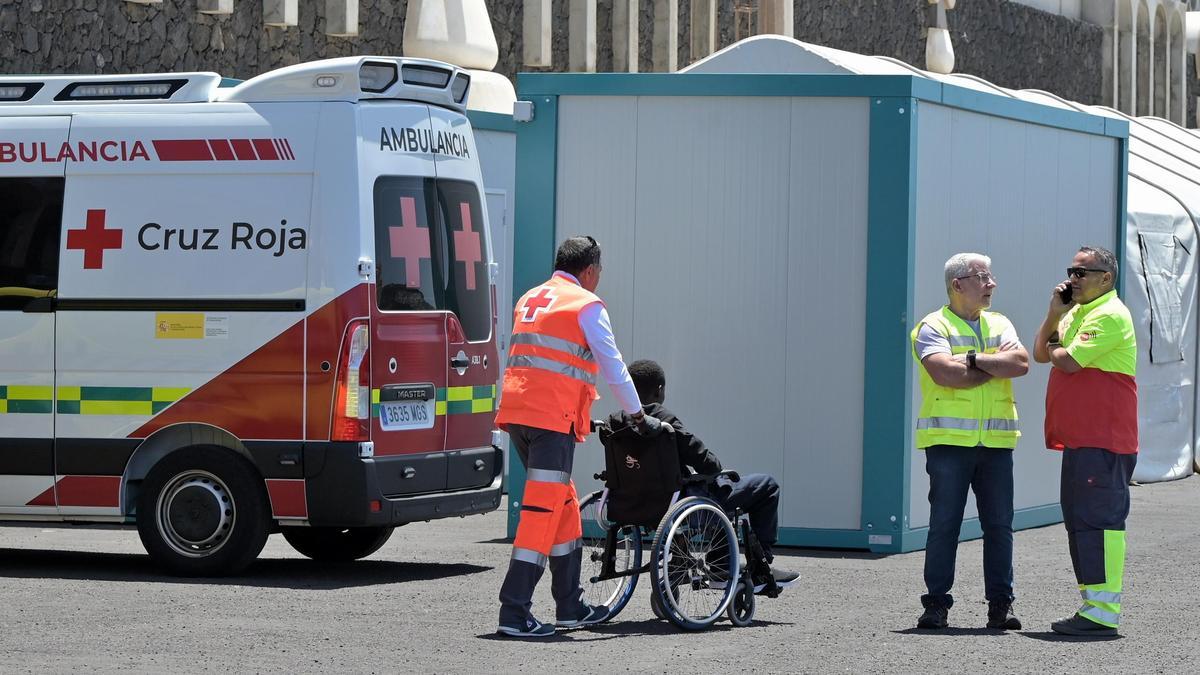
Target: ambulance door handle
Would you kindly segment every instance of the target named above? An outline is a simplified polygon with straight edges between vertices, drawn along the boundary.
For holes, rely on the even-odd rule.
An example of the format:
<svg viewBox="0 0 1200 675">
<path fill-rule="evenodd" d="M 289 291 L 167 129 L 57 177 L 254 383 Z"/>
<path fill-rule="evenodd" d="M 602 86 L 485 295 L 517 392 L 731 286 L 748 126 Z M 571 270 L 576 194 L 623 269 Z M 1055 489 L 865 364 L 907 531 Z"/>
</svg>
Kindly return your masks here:
<svg viewBox="0 0 1200 675">
<path fill-rule="evenodd" d="M 30 300 L 21 310 L 25 313 L 51 313 L 55 311 L 54 303 L 54 299 L 49 297 L 41 297 Z"/>
<path fill-rule="evenodd" d="M 450 364 L 453 368 L 460 369 L 467 369 L 470 365 L 470 359 L 466 356 L 460 355 L 460 356 L 451 357 Z"/>
</svg>

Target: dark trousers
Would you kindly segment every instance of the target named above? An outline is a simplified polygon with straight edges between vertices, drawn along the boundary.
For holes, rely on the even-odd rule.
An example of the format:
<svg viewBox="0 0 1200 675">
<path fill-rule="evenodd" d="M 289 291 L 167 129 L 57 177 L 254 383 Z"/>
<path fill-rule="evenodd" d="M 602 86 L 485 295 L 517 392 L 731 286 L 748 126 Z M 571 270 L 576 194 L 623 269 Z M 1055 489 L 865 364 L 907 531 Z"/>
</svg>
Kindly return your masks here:
<svg viewBox="0 0 1200 675">
<path fill-rule="evenodd" d="M 569 475 L 572 471 L 575 446 L 575 435 L 520 425 L 510 424 L 507 429 L 526 470 L 535 469 L 564 472 Z M 532 617 L 531 610 L 533 592 L 544 571 L 543 565 L 514 558 L 510 562 L 499 596 L 501 604 L 499 619 L 501 624 L 519 626 Z M 583 593 L 580 581 L 582 550 L 578 548 L 563 555 L 549 555 L 548 562 L 551 573 L 551 591 L 556 603 L 557 617 L 561 619 L 575 619 L 585 612 L 581 598 Z M 578 512 L 578 503 L 574 502 L 573 507 Z"/>
<path fill-rule="evenodd" d="M 935 445 L 926 448 L 926 468 L 930 482 L 929 496 L 930 516 L 924 571 L 927 594 L 922 597 L 923 604 L 937 603 L 949 607 L 954 603 L 950 592 L 954 582 L 957 547 L 969 488 L 974 491 L 983 537 L 983 566 L 987 601 L 1013 601 L 1013 452 L 1008 449 Z"/>
<path fill-rule="evenodd" d="M 740 480 L 735 482 L 724 476 L 719 476 L 716 480 L 716 485 L 711 488 L 713 497 L 725 509 L 731 513 L 736 509 L 740 509 L 748 515 L 751 528 L 759 540 L 768 561 L 773 561 L 773 547 L 777 540 L 778 518 L 778 508 L 780 489 L 776 480 L 768 474 L 740 474 Z"/>
<path fill-rule="evenodd" d="M 1068 539 L 1070 554 L 1077 582 L 1082 585 L 1097 585 L 1106 583 L 1106 570 L 1105 531 L 1124 531 L 1130 508 L 1129 484 L 1136 464 L 1137 454 L 1119 454 L 1097 448 L 1066 449 L 1063 453 L 1061 470 L 1060 499 Z"/>
</svg>

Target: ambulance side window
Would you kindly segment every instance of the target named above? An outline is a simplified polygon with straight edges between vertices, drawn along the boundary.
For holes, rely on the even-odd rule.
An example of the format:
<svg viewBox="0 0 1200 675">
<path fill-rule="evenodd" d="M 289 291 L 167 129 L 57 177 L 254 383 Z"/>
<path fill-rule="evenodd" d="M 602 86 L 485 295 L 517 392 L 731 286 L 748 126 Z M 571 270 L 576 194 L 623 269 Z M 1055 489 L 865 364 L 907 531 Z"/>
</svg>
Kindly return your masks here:
<svg viewBox="0 0 1200 675">
<path fill-rule="evenodd" d="M 465 181 L 437 179 L 437 195 L 440 219 L 444 229 L 449 265 L 446 288 L 446 308 L 457 316 L 469 341 L 476 342 L 489 340 L 492 327 L 491 293 L 488 272 L 488 255 L 481 203 L 475 184 Z"/>
<path fill-rule="evenodd" d="M 0 177 L 0 310 L 21 310 L 32 298 L 54 296 L 57 288 L 64 187 L 64 179 L 59 177 Z"/>
<path fill-rule="evenodd" d="M 377 179 L 374 188 L 374 197 L 377 273 L 377 302 L 379 309 L 387 311 L 427 311 L 441 308 L 444 303 L 444 255 L 441 250 L 443 240 L 430 225 L 436 221 L 434 210 L 434 188 L 432 178 L 385 176 Z"/>
</svg>

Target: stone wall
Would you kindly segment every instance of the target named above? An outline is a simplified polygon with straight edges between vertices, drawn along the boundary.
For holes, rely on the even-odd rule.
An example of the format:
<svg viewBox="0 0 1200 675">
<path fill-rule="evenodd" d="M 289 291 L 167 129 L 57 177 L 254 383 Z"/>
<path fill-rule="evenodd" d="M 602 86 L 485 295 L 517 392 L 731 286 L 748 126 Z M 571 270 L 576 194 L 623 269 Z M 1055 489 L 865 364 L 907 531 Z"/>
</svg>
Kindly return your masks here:
<svg viewBox="0 0 1200 675">
<path fill-rule="evenodd" d="M 360 35 L 348 39 L 324 35 L 323 1 L 305 0 L 299 3 L 299 26 L 286 28 L 264 27 L 261 1 L 235 0 L 233 15 L 214 16 L 196 13 L 196 0 L 167 0 L 160 5 L 145 5 L 116 0 L 0 0 L 0 73 L 118 73 L 181 70 L 208 70 L 243 79 L 280 66 L 329 56 L 400 53 L 407 0 L 360 0 Z M 1102 28 L 1042 12 L 1008 0 L 969 0 L 948 14 L 957 58 L 956 71 L 974 74 L 1008 87 L 1044 89 L 1084 103 L 1100 102 L 1102 71 Z M 925 0 L 795 0 L 795 32 L 798 39 L 863 53 L 891 56 L 922 67 L 924 63 Z M 497 71 L 509 76 L 520 70 L 547 70 L 521 66 L 522 0 L 487 0 L 500 53 Z M 548 70 L 565 70 L 567 62 L 567 0 L 553 0 L 553 67 Z M 601 1 L 598 13 L 598 68 L 611 69 L 611 2 Z M 649 72 L 654 3 L 643 0 L 640 21 L 640 69 Z M 719 48 L 734 42 L 734 0 L 719 0 Z M 679 66 L 689 64 L 689 0 L 680 0 Z"/>
</svg>

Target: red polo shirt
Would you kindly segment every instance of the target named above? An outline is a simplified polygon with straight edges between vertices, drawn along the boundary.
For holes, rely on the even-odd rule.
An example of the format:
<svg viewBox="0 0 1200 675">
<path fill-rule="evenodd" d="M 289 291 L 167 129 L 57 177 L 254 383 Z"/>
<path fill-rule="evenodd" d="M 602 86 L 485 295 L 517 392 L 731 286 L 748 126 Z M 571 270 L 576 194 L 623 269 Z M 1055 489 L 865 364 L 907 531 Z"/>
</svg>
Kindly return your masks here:
<svg viewBox="0 0 1200 675">
<path fill-rule="evenodd" d="M 1137 390 L 1135 379 L 1137 356 L 1136 341 L 1131 315 L 1113 290 L 1089 303 L 1071 308 L 1060 323 L 1061 344 L 1083 369 L 1074 374 L 1052 367 L 1046 397 L 1045 435 L 1047 448 L 1054 449 L 1092 447 L 1105 449 L 1118 454 L 1135 454 L 1138 449 Z"/>
</svg>

